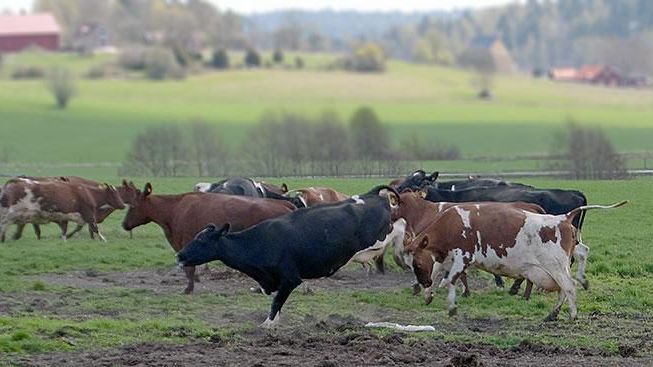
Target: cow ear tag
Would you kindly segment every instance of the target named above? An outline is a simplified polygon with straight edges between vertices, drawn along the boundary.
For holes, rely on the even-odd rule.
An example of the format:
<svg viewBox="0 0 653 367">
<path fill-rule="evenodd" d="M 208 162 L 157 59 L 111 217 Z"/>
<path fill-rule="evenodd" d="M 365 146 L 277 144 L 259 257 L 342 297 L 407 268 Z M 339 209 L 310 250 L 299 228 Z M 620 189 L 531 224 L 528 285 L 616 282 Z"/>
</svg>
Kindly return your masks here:
<svg viewBox="0 0 653 367">
<path fill-rule="evenodd" d="M 421 190 L 420 192 L 419 190 L 419 195 L 422 199 L 426 199 L 427 194 L 426 191 Z"/>
</svg>

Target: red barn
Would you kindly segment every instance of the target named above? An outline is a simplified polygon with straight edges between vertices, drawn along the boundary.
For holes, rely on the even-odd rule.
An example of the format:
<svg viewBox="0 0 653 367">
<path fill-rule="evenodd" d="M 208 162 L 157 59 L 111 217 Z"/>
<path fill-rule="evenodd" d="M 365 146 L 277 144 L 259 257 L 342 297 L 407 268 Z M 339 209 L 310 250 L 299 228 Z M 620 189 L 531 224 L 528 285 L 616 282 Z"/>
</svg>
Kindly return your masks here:
<svg viewBox="0 0 653 367">
<path fill-rule="evenodd" d="M 15 52 L 22 50 L 31 46 L 35 46 L 49 50 L 57 50 L 59 46 L 61 34 L 61 29 L 57 23 L 53 15 L 48 13 L 41 14 L 17 15 L 0 15 L 0 53 Z"/>
</svg>

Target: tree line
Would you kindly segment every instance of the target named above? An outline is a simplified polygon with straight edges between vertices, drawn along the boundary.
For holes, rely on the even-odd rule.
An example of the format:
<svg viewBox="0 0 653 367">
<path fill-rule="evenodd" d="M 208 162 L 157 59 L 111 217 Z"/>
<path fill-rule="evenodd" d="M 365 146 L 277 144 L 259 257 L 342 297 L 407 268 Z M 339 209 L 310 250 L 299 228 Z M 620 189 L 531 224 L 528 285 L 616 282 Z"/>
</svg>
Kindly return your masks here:
<svg viewBox="0 0 653 367">
<path fill-rule="evenodd" d="M 296 114 L 265 113 L 254 127 L 250 128 L 242 142 L 237 147 L 227 144 L 219 127 L 202 122 L 191 123 L 183 128 L 179 125 L 154 126 L 137 135 L 121 168 L 120 174 L 132 175 L 177 176 L 189 175 L 208 176 L 248 175 L 257 176 L 347 176 L 396 175 L 406 171 L 408 163 L 418 159 L 435 160 L 460 158 L 460 151 L 456 147 L 425 141 L 413 135 L 401 141 L 398 147 L 393 146 L 388 130 L 371 108 L 361 107 L 354 112 L 346 124 L 334 111 L 325 111 L 314 118 Z"/>
</svg>

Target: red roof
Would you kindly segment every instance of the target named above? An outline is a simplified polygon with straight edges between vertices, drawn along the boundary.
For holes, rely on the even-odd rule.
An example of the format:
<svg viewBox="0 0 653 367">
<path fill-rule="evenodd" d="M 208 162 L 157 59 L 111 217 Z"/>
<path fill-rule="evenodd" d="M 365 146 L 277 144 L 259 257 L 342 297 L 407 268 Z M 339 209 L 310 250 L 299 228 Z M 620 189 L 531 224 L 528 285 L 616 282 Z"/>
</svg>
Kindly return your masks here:
<svg viewBox="0 0 653 367">
<path fill-rule="evenodd" d="M 594 79 L 604 71 L 607 67 L 603 65 L 584 65 L 578 71 L 581 78 L 586 80 L 590 80 Z"/>
<path fill-rule="evenodd" d="M 53 15 L 49 13 L 43 13 L 41 14 L 17 15 L 0 15 L 0 36 L 30 35 L 59 34 L 61 30 Z"/>
</svg>

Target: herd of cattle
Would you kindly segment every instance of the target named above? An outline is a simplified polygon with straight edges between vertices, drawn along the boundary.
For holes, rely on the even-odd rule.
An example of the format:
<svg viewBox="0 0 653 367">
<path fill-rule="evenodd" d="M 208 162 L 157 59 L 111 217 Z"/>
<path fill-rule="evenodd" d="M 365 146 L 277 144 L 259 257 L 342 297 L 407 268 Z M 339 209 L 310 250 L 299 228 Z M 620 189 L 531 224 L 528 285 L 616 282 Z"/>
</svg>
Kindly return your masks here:
<svg viewBox="0 0 653 367">
<path fill-rule="evenodd" d="M 441 276 L 439 287 L 448 287 L 448 309 L 450 316 L 456 313 L 456 283 L 459 278 L 464 287 L 463 297 L 469 294 L 465 270 L 472 266 L 494 274 L 497 286 L 503 287 L 502 275 L 516 279 L 509 293 L 516 294 L 524 280 L 528 282 L 523 297 L 529 298 L 533 285 L 543 290 L 559 292 L 559 301 L 546 319 L 556 319 L 564 302 L 568 301 L 570 318 L 576 317 L 575 287 L 570 268 L 575 259 L 578 264 L 576 279 L 587 289 L 585 270 L 589 247 L 582 243 L 581 230 L 586 210 L 612 208 L 624 205 L 625 201 L 608 206 L 588 205 L 584 194 L 575 190 L 539 189 L 527 185 L 494 179 L 472 179 L 443 182 L 437 180 L 437 172 L 429 175 L 421 169 L 403 178 L 374 188 L 367 193 L 350 197 L 329 188 L 313 187 L 289 191 L 285 184 L 279 187 L 247 178 L 232 178 L 215 183 L 198 183 L 192 192 L 174 195 L 153 194 L 152 184 L 147 183 L 142 190 L 124 179 L 119 187 L 78 177 L 15 177 L 8 180 L 0 191 L 0 239 L 4 242 L 8 227 L 15 224 L 18 228 L 12 238 L 19 239 L 26 224 L 32 224 L 39 239 L 40 225 L 53 222 L 59 225 L 64 241 L 88 224 L 90 236 L 105 241 L 97 226 L 115 210 L 129 207 L 121 226 L 128 231 L 151 222 L 160 226 L 177 255 L 177 262 L 185 271 L 188 281 L 185 293 L 192 293 L 196 279 L 195 266 L 218 260 L 256 280 L 265 294 L 275 293 L 269 315 L 262 326 L 271 327 L 279 320 L 279 312 L 291 292 L 305 280 L 331 276 L 349 262 L 359 262 L 369 270 L 374 264 L 379 272 L 384 272 L 384 253 L 393 246 L 393 259 L 401 267 L 414 273 L 416 280 L 413 289 L 416 295 L 423 290 L 427 304 L 433 299 L 432 288 Z M 72 221 L 78 226 L 69 234 L 67 226 Z"/>
</svg>

